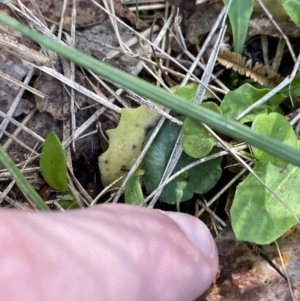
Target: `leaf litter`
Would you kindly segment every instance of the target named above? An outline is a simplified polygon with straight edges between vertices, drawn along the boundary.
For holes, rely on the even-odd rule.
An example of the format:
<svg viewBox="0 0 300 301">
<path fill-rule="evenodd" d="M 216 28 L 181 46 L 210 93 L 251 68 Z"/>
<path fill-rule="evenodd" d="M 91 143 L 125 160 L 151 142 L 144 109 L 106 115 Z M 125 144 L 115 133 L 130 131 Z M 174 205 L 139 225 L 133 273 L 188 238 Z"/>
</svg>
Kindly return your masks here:
<svg viewBox="0 0 300 301">
<path fill-rule="evenodd" d="M 102 23 L 107 17 L 105 13 L 96 5 L 92 1 L 82 0 L 76 0 L 76 27 L 85 27 L 100 23 Z M 49 21 L 59 25 L 62 16 L 62 12 L 63 6 L 64 1 L 35 0 L 40 11 L 47 21 Z M 68 2 L 64 16 L 64 20 L 63 27 L 69 30 L 71 25 L 72 2 Z M 34 12 L 35 10 L 32 5 L 31 1 L 25 0 L 20 0 L 25 6 L 27 8 Z"/>
<path fill-rule="evenodd" d="M 298 250 L 300 228 L 299 225 L 292 231 L 292 234 L 277 241 L 281 251 L 285 266 L 286 272 L 284 270 L 275 245 L 265 246 L 260 249 L 242 242 L 237 241 L 229 223 L 218 236 L 216 242 L 219 251 L 220 261 L 219 274 L 215 282 L 205 294 L 196 300 L 199 301 L 232 300 L 245 300 L 250 301 L 263 300 L 299 300 L 300 296 L 300 274 L 299 257 L 299 248 Z M 291 299 L 291 293 L 287 281 L 284 276 L 290 281 L 293 295 L 295 299 Z M 274 266 L 282 272 L 281 276 Z M 266 259 L 270 259 L 271 265 Z"/>
<path fill-rule="evenodd" d="M 91 26 L 96 24 L 100 24 L 107 18 L 106 14 L 101 8 L 91 1 L 87 0 L 76 0 L 76 27 L 79 28 Z M 46 20 L 54 23 L 59 25 L 62 15 L 64 1 L 35 0 L 39 9 Z M 121 17 L 129 21 L 134 26 L 136 22 L 134 13 L 131 11 L 119 1 L 114 0 L 115 11 L 117 16 Z M 64 16 L 64 20 L 63 27 L 68 30 L 70 30 L 72 17 L 71 18 L 72 10 L 72 4 L 71 2 L 67 4 L 66 9 Z M 137 26 L 138 29 L 143 30 L 147 29 L 148 25 L 141 20 L 139 20 Z M 31 1 L 25 0 L 20 1 L 28 8 L 33 11 L 35 10 L 32 5 Z M 101 3 L 99 0 L 94 2 Z"/>
<path fill-rule="evenodd" d="M 70 145 L 70 134 L 66 134 L 66 130 L 71 128 L 65 125 L 69 120 L 64 107 L 69 101 L 71 90 L 51 76 L 43 74 L 37 74 L 30 83 L 46 95 L 47 106 L 36 95 L 33 99 L 31 94 L 27 92 L 24 100 L 28 98 L 31 104 L 37 104 L 41 112 L 37 113 L 26 125 L 18 136 L 20 140 L 29 144 L 31 149 L 38 149 L 47 133 L 53 128 L 64 142 L 68 141 L 65 146 Z M 222 238 L 217 239 L 220 255 L 228 265 L 225 271 L 226 276 L 230 276 L 224 283 L 234 285 L 234 292 L 223 290 L 222 298 L 234 300 L 229 296 L 239 296 L 232 293 L 241 294 L 241 287 L 245 294 L 253 287 L 260 291 L 261 301 L 282 289 L 282 296 L 289 293 L 286 287 L 286 281 L 284 281 L 266 265 L 256 266 L 247 274 L 240 274 L 244 277 L 232 278 L 231 275 L 236 275 L 234 269 L 236 264 L 238 271 L 243 271 L 237 256 L 233 255 L 239 253 L 241 245 L 245 253 L 245 244 L 236 242 L 235 238 L 231 236 L 230 241 L 225 242 L 225 250 L 221 245 Z M 106 57 L 108 53 L 115 50 L 124 51 L 120 48 L 113 29 L 108 30 L 110 22 L 101 9 L 94 7 L 91 1 L 81 1 L 77 0 L 77 9 L 76 28 L 84 28 L 82 32 L 77 31 L 77 47 L 102 59 Z M 101 129 L 97 134 L 94 122 L 96 119 L 94 114 L 103 108 L 90 99 L 79 99 L 75 97 L 75 105 L 78 109 L 76 115 L 76 126 L 80 129 L 83 123 L 90 118 L 94 119 L 90 126 L 85 128 L 77 137 L 85 133 L 91 132 L 92 134 L 75 142 L 76 150 L 80 150 L 81 154 L 76 153 L 76 157 L 84 157 L 84 164 L 96 164 L 92 158 L 96 159 L 101 151 L 96 141 L 96 135 L 100 135 L 102 140 L 105 135 Z M 194 6 L 195 1 L 168 1 L 180 6 L 183 10 L 185 36 L 190 44 L 197 45 L 205 33 L 209 33 L 214 22 L 208 22 L 217 17 L 219 12 L 215 10 L 206 21 L 204 6 L 199 14 L 200 6 Z M 58 24 L 61 18 L 62 1 L 37 1 L 39 7 L 46 20 Z M 89 89 L 93 88 L 96 94 L 106 99 L 111 96 L 111 91 L 99 87 L 100 83 L 89 83 L 90 78 L 84 78 L 84 74 L 80 72 L 79 81 L 82 86 Z M 116 127 L 118 120 L 119 111 L 103 110 L 98 129 L 105 128 L 110 122 L 109 128 Z M 250 21 L 250 36 L 262 34 L 261 27 L 272 36 L 278 36 L 278 32 L 274 29 L 273 24 L 266 19 L 261 22 L 262 26 L 255 28 L 255 22 Z M 23 151 L 16 139 L 9 149 L 11 156 L 15 158 L 15 162 L 22 162 L 29 157 L 28 149 Z M 111 59 L 109 63 L 114 62 L 117 66 L 130 72 L 138 62 L 137 58 L 131 58 L 127 55 L 117 55 L 124 58 L 123 64 Z M 114 1 L 117 14 L 128 21 L 131 25 L 135 27 L 135 15 L 129 13 L 125 5 L 123 12 L 119 2 Z M 22 75 L 12 75 L 21 81 L 27 73 L 28 66 L 19 59 L 11 63 L 12 70 L 16 70 L 21 66 L 25 71 L 19 71 Z M 267 278 L 259 274 L 260 269 L 266 273 L 270 272 L 273 291 L 265 290 L 264 282 Z M 284 29 L 284 33 L 293 36 L 299 36 L 299 28 L 292 28 L 291 21 Z M 284 246 L 285 259 L 291 252 L 297 256 L 297 241 L 292 244 L 292 250 Z M 69 29 L 71 20 L 70 7 L 68 7 L 64 25 L 64 29 Z M 37 174 L 30 173 L 34 184 L 38 188 L 42 180 Z M 80 163 L 73 161 L 73 170 L 77 178 L 80 179 L 80 173 L 85 174 L 82 170 L 76 171 Z M 132 100 L 134 95 L 127 94 L 123 97 L 129 106 L 135 106 Z M 24 116 L 34 108 L 30 107 L 29 109 L 22 111 L 22 115 L 16 119 L 22 122 Z M 141 49 L 138 55 L 138 59 L 150 59 Z M 27 40 L 23 41 L 18 37 L 20 43 L 36 48 L 37 47 Z M 293 279 L 292 287 L 299 287 L 297 274 Z M 218 291 L 222 290 L 221 282 L 217 280 L 214 288 Z M 88 189 L 88 185 L 84 185 L 84 189 L 76 184 L 79 191 L 83 192 Z M 214 300 L 210 291 L 205 295 L 207 300 Z M 273 248 L 270 257 L 278 262 Z M 141 23 L 144 29 L 150 26 L 150 22 Z M 39 138 L 33 140 L 31 129 Z M 125 42 L 128 38 L 121 33 L 122 38 Z M 65 65 L 63 69 L 57 68 L 61 72 L 65 72 Z M 251 260 L 256 260 L 258 255 L 254 255 Z M 86 110 L 80 110 L 86 106 L 90 106 Z M 226 235 L 227 229 L 220 233 Z M 247 268 L 248 258 L 244 263 Z M 74 155 L 68 147 L 69 154 Z M 233 247 L 227 250 L 228 244 Z M 27 5 L 29 1 L 21 1 Z M 87 35 L 94 31 L 95 35 Z M 88 42 L 83 41 L 83 35 Z M 55 104 L 56 99 L 61 103 Z M 206 30 L 201 32 L 197 28 Z M 239 278 L 241 282 L 234 282 Z M 291 261 L 296 257 L 291 256 Z M 110 38 L 114 37 L 114 43 Z M 116 98 L 117 94 L 111 97 Z M 204 13 L 204 17 L 199 19 Z M 87 28 L 92 25 L 97 26 Z M 96 31 L 100 29 L 100 34 Z M 36 166 L 33 162 L 31 166 Z M 197 22 L 198 26 L 193 25 Z"/>
</svg>

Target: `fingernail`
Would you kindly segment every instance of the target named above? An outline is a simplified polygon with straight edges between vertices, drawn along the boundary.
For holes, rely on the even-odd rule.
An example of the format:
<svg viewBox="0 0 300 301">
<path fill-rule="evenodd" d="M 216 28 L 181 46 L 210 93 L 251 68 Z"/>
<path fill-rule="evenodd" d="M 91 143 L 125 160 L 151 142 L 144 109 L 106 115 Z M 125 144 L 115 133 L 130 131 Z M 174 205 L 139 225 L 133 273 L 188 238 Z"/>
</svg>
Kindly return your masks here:
<svg viewBox="0 0 300 301">
<path fill-rule="evenodd" d="M 176 222 L 179 227 L 181 228 L 189 239 L 200 252 L 206 257 L 213 258 L 217 256 L 217 249 L 214 240 L 205 224 L 198 219 L 190 215 L 182 213 L 170 212 L 165 212 L 165 214 L 169 216 L 172 220 Z"/>
</svg>

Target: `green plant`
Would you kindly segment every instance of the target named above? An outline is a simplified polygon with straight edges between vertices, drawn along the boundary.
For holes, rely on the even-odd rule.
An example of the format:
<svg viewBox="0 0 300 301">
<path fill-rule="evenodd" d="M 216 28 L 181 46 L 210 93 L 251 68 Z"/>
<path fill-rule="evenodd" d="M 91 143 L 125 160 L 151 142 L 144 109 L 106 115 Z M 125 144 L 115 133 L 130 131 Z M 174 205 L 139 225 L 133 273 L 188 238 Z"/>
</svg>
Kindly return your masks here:
<svg viewBox="0 0 300 301">
<path fill-rule="evenodd" d="M 49 186 L 58 191 L 64 193 L 64 195 L 59 202 L 63 209 L 72 209 L 79 208 L 79 206 L 68 188 L 67 173 L 67 162 L 64 150 L 60 141 L 55 132 L 51 131 L 47 136 L 44 143 L 41 154 L 40 159 L 40 166 L 43 177 Z"/>
<path fill-rule="evenodd" d="M 225 116 L 219 114 L 203 106 L 199 106 L 185 101 L 179 95 L 175 95 L 154 86 L 128 74 L 96 60 L 77 51 L 66 46 L 62 45 L 31 30 L 15 20 L 0 14 L 0 21 L 10 26 L 39 43 L 67 58 L 79 65 L 91 70 L 107 79 L 112 81 L 137 93 L 164 105 L 185 116 L 206 124 L 212 128 L 235 139 L 244 141 L 250 143 L 251 145 L 277 157 L 282 160 L 300 166 L 299 148 L 293 148 L 285 144 L 285 140 L 279 141 L 265 134 L 259 133 L 259 127 L 255 130 L 247 127 Z M 193 175 L 191 171 L 188 173 L 184 173 L 173 192 L 175 202 L 186 199 L 194 193 L 203 193 L 206 189 L 197 190 L 199 185 L 199 174 L 198 169 Z M 249 117 L 244 121 L 252 121 L 271 111 L 276 111 L 280 102 L 284 97 L 280 96 L 270 101 L 267 106 L 256 112 L 256 116 Z M 252 97 L 255 92 L 251 91 L 252 87 L 243 87 L 243 93 L 249 93 L 250 103 L 257 97 Z M 190 157 L 183 158 L 185 165 L 195 160 Z M 290 220 L 284 225 L 289 225 L 297 220 L 293 215 Z M 224 107 L 225 115 L 233 114 L 228 107 L 225 111 L 225 102 Z M 290 171 L 298 168 L 290 164 L 286 167 Z M 257 91 L 257 96 L 267 92 Z M 291 217 L 291 211 L 288 207 L 287 214 Z M 193 187 L 191 179 L 196 179 Z M 242 88 L 239 89 L 234 93 L 240 93 Z M 245 236 L 239 236 L 239 239 L 245 239 Z M 268 165 L 263 161 L 258 164 Z M 264 242 L 274 239 L 269 237 Z M 150 184 L 146 184 L 151 192 Z M 153 155 L 158 158 L 161 154 Z M 260 239 L 256 238 L 251 241 L 257 241 Z M 172 124 L 167 124 L 167 126 L 175 126 Z M 259 165 L 255 167 L 260 171 Z M 146 175 L 145 173 L 145 182 L 147 182 Z M 180 168 L 182 163 L 178 163 Z"/>
<path fill-rule="evenodd" d="M 194 167 L 172 180 L 163 190 L 159 198 L 160 200 L 170 204 L 174 204 L 191 199 L 195 193 L 202 194 L 207 192 L 214 186 L 221 176 L 222 172 L 220 165 L 221 165 L 222 158 L 220 157 L 213 160 L 208 161 Z M 176 124 L 168 122 L 165 122 L 152 144 L 144 158 L 144 164 L 145 172 L 144 181 L 146 188 L 149 193 L 153 192 L 158 186 L 163 174 L 180 131 L 180 126 Z M 183 152 L 174 170 L 173 174 L 197 160 Z M 217 152 L 219 150 L 215 148 L 211 153 Z"/>
<path fill-rule="evenodd" d="M 40 196 L 33 187 L 27 180 L 14 163 L 5 151 L 2 146 L 1 144 L 0 147 L 0 160 L 6 169 L 9 171 L 13 178 L 17 183 L 20 188 L 32 201 L 36 205 L 38 209 L 46 211 L 50 210 L 46 203 L 44 202 Z"/>
<path fill-rule="evenodd" d="M 292 165 L 253 147 L 254 154 L 257 160 L 253 170 L 259 177 L 274 193 L 272 193 L 257 181 L 257 179 L 250 173 L 245 180 L 239 184 L 236 191 L 231 209 L 231 219 L 234 232 L 238 239 L 253 242 L 259 244 L 269 244 L 278 238 L 296 224 L 300 216 L 299 197 L 300 168 Z M 281 114 L 274 113 L 268 114 L 260 114 L 253 122 L 252 127 L 259 131 L 267 134 L 281 141 L 286 144 L 299 149 L 300 143 L 295 134 L 293 129 L 287 121 Z"/>
<path fill-rule="evenodd" d="M 261 244 L 270 243 L 282 235 L 290 228 L 297 223 L 300 213 L 298 202 L 299 189 L 297 184 L 300 178 L 300 169 L 257 148 L 251 147 L 257 161 L 253 169 L 258 176 L 267 186 L 262 185 L 253 174 L 249 174 L 246 179 L 239 184 L 236 191 L 231 209 L 231 220 L 233 228 L 238 239 Z M 186 171 L 166 185 L 163 189 L 159 199 L 167 203 L 177 203 L 191 199 L 194 193 L 203 194 L 212 189 L 220 177 L 222 172 L 220 167 L 221 157 L 203 163 Z M 279 104 L 289 95 L 284 95 L 288 91 L 284 91 L 270 99 L 267 103 L 243 117 L 240 122 L 252 122 L 252 128 L 298 150 L 300 144 L 293 129 L 283 116 L 275 111 L 279 111 Z M 180 126 L 166 122 L 160 131 L 144 158 L 145 173 L 144 180 L 147 191 L 151 193 L 158 187 L 180 130 Z M 173 174 L 196 160 L 187 155 L 189 154 L 196 158 L 203 158 L 209 153 L 214 141 L 210 135 L 201 124 L 195 122 L 185 131 L 185 122 L 190 123 L 194 121 L 186 117 L 183 123 L 183 142 L 187 136 L 189 140 L 192 133 L 196 133 L 194 141 L 189 144 L 182 143 L 184 151 L 174 170 Z M 269 92 L 267 88 L 257 89 L 246 83 L 234 91 L 227 93 L 218 111 L 229 117 L 233 118 L 245 109 Z M 189 85 L 176 91 L 184 98 L 190 99 L 195 98 L 197 87 Z M 291 85 L 289 93 L 296 96 L 298 92 L 297 85 Z"/>
<path fill-rule="evenodd" d="M 242 0 L 244 1 L 236 0 L 232 0 L 230 8 L 228 13 L 231 26 L 234 46 L 234 51 L 238 53 L 242 53 L 242 52 L 246 38 L 248 27 L 249 20 L 253 10 L 253 4 L 254 0 Z M 223 0 L 224 4 L 227 6 L 230 0 Z"/>
<path fill-rule="evenodd" d="M 141 178 L 144 174 L 144 170 L 138 169 L 134 174 L 129 180 L 126 185 L 125 189 L 124 194 L 125 203 L 135 205 L 140 205 L 144 198 L 142 190 L 141 182 Z"/>
<path fill-rule="evenodd" d="M 300 6 L 300 1 L 298 0 L 282 0 L 282 5 L 284 9 L 288 15 L 299 28 L 300 26 L 300 18 L 299 14 Z"/>
<path fill-rule="evenodd" d="M 56 190 L 63 192 L 68 192 L 67 171 L 67 162 L 63 148 L 60 141 L 55 132 L 51 131 L 47 136 L 44 143 L 41 154 L 40 159 L 40 166 L 42 174 L 44 179 L 48 184 L 50 186 Z"/>
<path fill-rule="evenodd" d="M 261 13 L 262 9 L 256 1 L 252 0 L 232 0 L 230 8 L 228 13 L 232 30 L 233 41 L 234 45 L 234 51 L 241 54 L 243 49 L 246 38 L 250 17 L 253 11 Z M 270 11 L 274 18 L 287 19 L 289 16 L 297 26 L 300 27 L 300 18 L 299 14 L 300 6 L 300 0 L 261 0 L 266 7 Z M 230 0 L 223 0 L 224 4 L 228 5 Z"/>
<path fill-rule="evenodd" d="M 19 31 L 24 35 L 46 47 L 69 59 L 78 65 L 93 71 L 97 74 L 140 95 L 159 103 L 181 114 L 195 119 L 206 124 L 216 130 L 235 139 L 244 141 L 250 144 L 258 147 L 284 160 L 296 165 L 300 165 L 300 161 L 299 152 L 265 135 L 259 133 L 230 119 L 224 117 L 205 108 L 192 103 L 188 104 L 179 97 L 149 83 L 120 70 L 101 62 L 90 56 L 84 54 L 79 51 L 59 43 L 30 29 L 14 19 L 0 13 L 0 21 L 9 26 Z"/>
</svg>

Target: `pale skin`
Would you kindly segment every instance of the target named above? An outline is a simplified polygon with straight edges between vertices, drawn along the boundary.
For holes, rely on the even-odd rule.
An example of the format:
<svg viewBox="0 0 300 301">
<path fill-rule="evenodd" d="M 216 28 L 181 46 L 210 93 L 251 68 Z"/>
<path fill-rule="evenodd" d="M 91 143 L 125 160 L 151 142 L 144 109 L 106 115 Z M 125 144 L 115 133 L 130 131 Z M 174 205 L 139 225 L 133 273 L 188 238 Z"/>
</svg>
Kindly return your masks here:
<svg viewBox="0 0 300 301">
<path fill-rule="evenodd" d="M 107 204 L 88 209 L 73 211 L 66 213 L 27 213 L 4 210 L 0 212 L 0 300 L 13 301 L 21 300 L 32 301 L 55 301 L 59 300 L 70 301 L 95 300 L 115 301 L 119 300 L 138 301 L 192 301 L 204 292 L 215 278 L 218 266 L 218 255 L 214 241 L 205 225 L 194 217 L 185 214 L 175 213 L 166 214 L 160 211 L 147 209 L 126 205 Z"/>
</svg>

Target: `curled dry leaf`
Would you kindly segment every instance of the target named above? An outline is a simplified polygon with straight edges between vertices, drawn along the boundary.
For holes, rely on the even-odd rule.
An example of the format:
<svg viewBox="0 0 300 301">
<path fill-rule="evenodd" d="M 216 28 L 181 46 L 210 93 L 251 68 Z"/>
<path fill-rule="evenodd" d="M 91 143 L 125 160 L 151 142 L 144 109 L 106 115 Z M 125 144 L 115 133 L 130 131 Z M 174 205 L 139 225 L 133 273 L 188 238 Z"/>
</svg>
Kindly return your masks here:
<svg viewBox="0 0 300 301">
<path fill-rule="evenodd" d="M 44 73 L 38 77 L 34 84 L 34 88 L 38 90 L 47 95 L 44 99 L 40 99 L 35 97 L 37 107 L 40 112 L 47 112 L 51 114 L 55 119 L 61 120 L 65 119 L 63 113 L 63 86 L 58 80 L 47 74 Z"/>
</svg>

